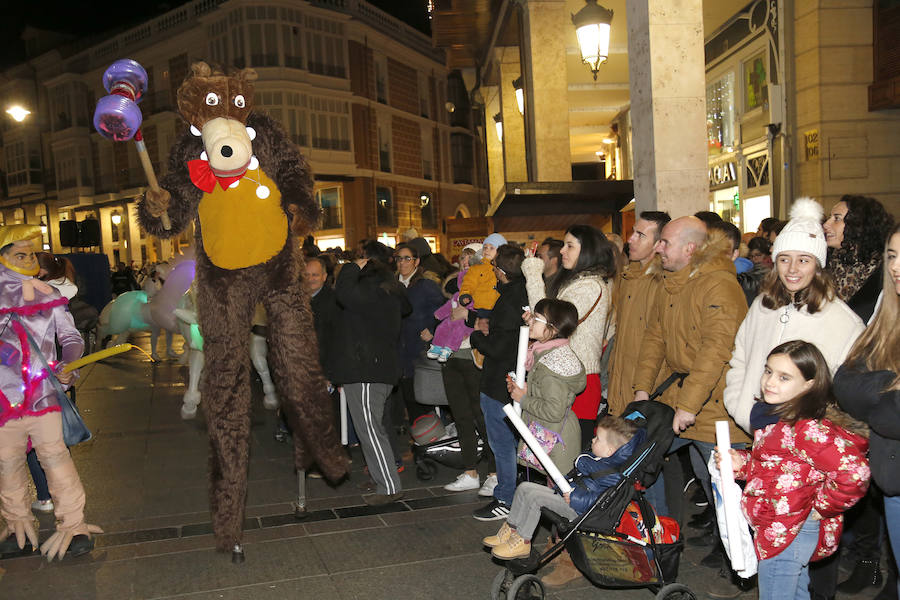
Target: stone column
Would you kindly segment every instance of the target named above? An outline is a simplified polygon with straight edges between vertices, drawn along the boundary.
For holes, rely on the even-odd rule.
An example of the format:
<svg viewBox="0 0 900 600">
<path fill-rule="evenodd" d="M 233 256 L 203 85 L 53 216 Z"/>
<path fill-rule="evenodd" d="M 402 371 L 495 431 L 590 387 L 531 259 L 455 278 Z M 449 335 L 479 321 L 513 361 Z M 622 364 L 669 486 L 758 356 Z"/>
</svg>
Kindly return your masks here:
<svg viewBox="0 0 900 600">
<path fill-rule="evenodd" d="M 521 71 L 518 47 L 506 47 L 498 50 L 498 61 L 500 77 L 499 86 L 504 126 L 504 153 L 505 177 L 507 182 L 528 182 L 526 160 L 524 117 L 519 111 L 515 91 L 512 82 L 521 76 Z"/>
<path fill-rule="evenodd" d="M 569 136 L 567 62 L 565 41 L 573 36 L 573 28 L 565 0 L 526 0 L 523 12 L 522 41 L 521 47 L 525 72 L 526 114 L 528 126 L 527 142 L 529 181 L 571 181 L 571 154 Z"/>
<path fill-rule="evenodd" d="M 501 103 L 498 89 L 494 86 L 483 86 L 481 92 L 485 100 L 485 124 L 484 122 L 489 180 L 489 199 L 492 204 L 496 201 L 505 184 L 504 173 L 503 144 L 498 137 L 493 116 L 501 111 Z"/>
<path fill-rule="evenodd" d="M 702 0 L 628 0 L 627 12 L 634 182 L 637 214 L 645 210 L 664 210 L 677 217 L 708 209 L 709 195 L 706 124 L 704 38 Z"/>
</svg>

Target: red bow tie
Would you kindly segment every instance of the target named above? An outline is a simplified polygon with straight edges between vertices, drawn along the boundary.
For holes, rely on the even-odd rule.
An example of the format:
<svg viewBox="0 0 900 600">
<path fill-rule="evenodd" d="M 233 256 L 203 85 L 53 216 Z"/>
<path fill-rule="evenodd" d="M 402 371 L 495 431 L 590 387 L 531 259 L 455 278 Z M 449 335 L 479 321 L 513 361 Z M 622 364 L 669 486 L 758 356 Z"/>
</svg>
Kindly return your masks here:
<svg viewBox="0 0 900 600">
<path fill-rule="evenodd" d="M 219 176 L 214 173 L 207 160 L 197 159 L 188 161 L 187 165 L 189 170 L 189 175 L 192 182 L 196 187 L 207 193 L 213 192 L 217 181 L 223 190 L 227 190 L 230 185 L 236 181 L 240 180 L 245 174 L 246 170 L 237 175 Z"/>
</svg>

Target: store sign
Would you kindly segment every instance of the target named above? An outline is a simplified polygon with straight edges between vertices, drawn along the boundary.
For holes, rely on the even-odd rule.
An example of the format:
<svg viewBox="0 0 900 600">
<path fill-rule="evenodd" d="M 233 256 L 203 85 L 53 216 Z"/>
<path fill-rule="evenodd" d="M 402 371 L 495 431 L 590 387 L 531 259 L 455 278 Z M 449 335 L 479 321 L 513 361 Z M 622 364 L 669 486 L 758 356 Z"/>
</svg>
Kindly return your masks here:
<svg viewBox="0 0 900 600">
<path fill-rule="evenodd" d="M 735 160 L 716 164 L 709 167 L 709 184 L 711 188 L 734 183 L 737 181 L 737 166 Z"/>
<path fill-rule="evenodd" d="M 820 155 L 820 139 L 818 130 L 811 130 L 804 133 L 806 153 L 806 161 L 818 160 Z"/>
</svg>

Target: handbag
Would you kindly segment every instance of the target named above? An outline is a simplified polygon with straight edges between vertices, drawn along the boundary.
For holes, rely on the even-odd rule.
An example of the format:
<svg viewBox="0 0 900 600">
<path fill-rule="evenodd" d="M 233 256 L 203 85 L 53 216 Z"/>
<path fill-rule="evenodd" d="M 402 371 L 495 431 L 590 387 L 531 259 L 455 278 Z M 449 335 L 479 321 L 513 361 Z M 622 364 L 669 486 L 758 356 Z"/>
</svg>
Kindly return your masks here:
<svg viewBox="0 0 900 600">
<path fill-rule="evenodd" d="M 543 450 L 549 455 L 557 443 L 561 443 L 565 445 L 560 434 L 549 429 L 535 421 L 530 421 L 528 428 L 537 440 Z M 523 444 L 518 453 L 518 458 L 524 461 L 527 465 L 535 468 L 543 472 L 545 469 L 527 444 Z M 563 428 L 565 425 L 565 418 L 563 422 Z M 565 417 L 568 418 L 568 411 Z"/>
<path fill-rule="evenodd" d="M 77 408 L 63 388 L 61 384 L 26 326 L 17 316 L 13 315 L 22 327 L 34 352 L 39 358 L 48 374 L 48 379 L 54 387 L 59 405 L 61 410 L 63 439 L 66 446 L 71 447 L 91 439 L 92 435 L 82 418 Z"/>
</svg>

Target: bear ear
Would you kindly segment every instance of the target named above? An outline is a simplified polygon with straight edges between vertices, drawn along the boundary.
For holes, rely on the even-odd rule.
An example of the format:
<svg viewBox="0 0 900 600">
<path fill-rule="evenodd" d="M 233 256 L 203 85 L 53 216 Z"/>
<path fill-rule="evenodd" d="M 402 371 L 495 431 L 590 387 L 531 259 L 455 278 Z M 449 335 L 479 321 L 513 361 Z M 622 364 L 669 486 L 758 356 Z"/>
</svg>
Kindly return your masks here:
<svg viewBox="0 0 900 600">
<path fill-rule="evenodd" d="M 242 69 L 235 74 L 235 78 L 242 81 L 246 82 L 251 83 L 257 80 L 258 76 L 257 72 L 251 68 Z"/>
<path fill-rule="evenodd" d="M 192 64 L 191 67 L 194 77 L 209 77 L 212 72 L 211 67 L 205 62 L 199 61 Z"/>
</svg>

